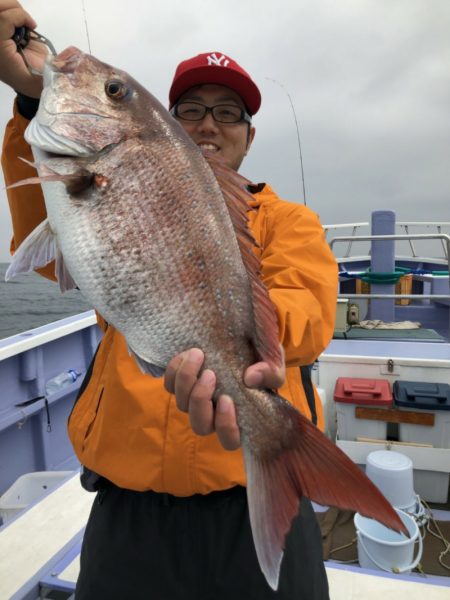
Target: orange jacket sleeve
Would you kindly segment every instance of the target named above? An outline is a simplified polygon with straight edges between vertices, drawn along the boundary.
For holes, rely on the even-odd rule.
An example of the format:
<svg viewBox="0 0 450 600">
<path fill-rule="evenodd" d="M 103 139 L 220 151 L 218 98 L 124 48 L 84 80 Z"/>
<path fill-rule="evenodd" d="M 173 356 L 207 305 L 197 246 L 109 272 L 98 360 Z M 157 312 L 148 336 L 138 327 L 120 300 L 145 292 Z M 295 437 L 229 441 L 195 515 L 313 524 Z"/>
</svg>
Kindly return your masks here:
<svg viewBox="0 0 450 600">
<path fill-rule="evenodd" d="M 46 217 L 46 209 L 40 185 L 27 185 L 7 190 L 8 199 L 12 222 L 13 236 L 10 247 L 12 255 L 22 242 Z M 20 115 L 15 104 L 14 109 L 14 115 L 7 125 L 3 142 L 2 163 L 3 172 L 6 186 L 26 178 L 36 176 L 36 171 L 20 159 L 24 158 L 33 163 L 33 157 L 30 146 L 25 142 L 24 133 L 29 121 Z M 54 273 L 54 262 L 37 271 L 51 280 L 56 280 Z"/>
<path fill-rule="evenodd" d="M 263 278 L 277 311 L 280 339 L 285 349 L 287 366 L 294 366 L 311 364 L 327 346 L 333 334 L 335 320 L 338 279 L 338 271 L 335 259 L 325 239 L 324 232 L 317 215 L 305 206 L 281 201 L 269 204 L 267 211 L 265 232 L 261 262 Z"/>
</svg>

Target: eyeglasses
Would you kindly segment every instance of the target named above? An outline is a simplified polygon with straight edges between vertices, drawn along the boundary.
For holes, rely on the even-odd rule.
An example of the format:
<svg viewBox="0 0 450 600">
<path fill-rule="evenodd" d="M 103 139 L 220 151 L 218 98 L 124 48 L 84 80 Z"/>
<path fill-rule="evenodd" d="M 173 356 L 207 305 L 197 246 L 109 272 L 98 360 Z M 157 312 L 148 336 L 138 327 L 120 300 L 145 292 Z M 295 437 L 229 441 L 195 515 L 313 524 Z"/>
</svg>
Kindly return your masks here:
<svg viewBox="0 0 450 600">
<path fill-rule="evenodd" d="M 199 103 L 191 101 L 187 102 L 181 102 L 175 105 L 170 111 L 173 116 L 180 119 L 190 121 L 200 121 L 205 118 L 208 112 L 211 112 L 213 118 L 216 122 L 223 123 L 237 123 L 241 121 L 251 123 L 251 117 L 247 112 L 236 105 L 230 105 L 222 104 L 209 107 Z"/>
</svg>

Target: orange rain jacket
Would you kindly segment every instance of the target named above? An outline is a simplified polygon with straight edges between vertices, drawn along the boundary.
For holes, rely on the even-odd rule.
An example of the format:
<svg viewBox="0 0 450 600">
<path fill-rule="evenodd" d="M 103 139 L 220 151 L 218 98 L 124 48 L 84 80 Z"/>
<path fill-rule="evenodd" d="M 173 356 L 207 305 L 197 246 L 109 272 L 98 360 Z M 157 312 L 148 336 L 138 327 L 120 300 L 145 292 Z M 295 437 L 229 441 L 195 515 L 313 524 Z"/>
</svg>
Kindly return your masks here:
<svg viewBox="0 0 450 600">
<path fill-rule="evenodd" d="M 123 336 L 99 317 L 99 324 L 105 331 L 84 390 L 75 405 L 69 419 L 68 430 L 76 454 L 82 464 L 121 487 L 140 491 L 151 490 L 183 496 L 225 489 L 246 483 L 241 450 L 225 451 L 214 434 L 203 437 L 194 434 L 190 426 L 188 416 L 177 409 L 174 397 L 164 389 L 162 377 L 157 379 L 141 373 L 134 359 L 129 356 Z M 277 391 L 309 417 L 316 411 L 317 425 L 323 429 L 323 416 L 320 400 L 306 375 L 309 371 L 298 367 L 312 363 L 329 343 L 334 327 L 337 287 L 337 265 L 325 240 L 322 227 L 316 214 L 306 207 L 280 200 L 267 184 L 254 193 L 254 211 L 249 213 L 251 228 L 260 248 L 262 275 L 278 314 L 280 338 L 285 349 L 287 365 L 286 383 Z M 40 186 L 26 186 L 8 190 L 14 235 L 11 245 L 12 253 L 29 233 L 47 216 Z M 7 185 L 34 174 L 33 170 L 17 158 L 24 157 L 32 161 L 30 149 L 22 137 L 28 121 L 15 110 L 14 118 L 7 125 L 2 162 Z M 39 271 L 46 276 L 55 280 L 52 264 Z"/>
</svg>

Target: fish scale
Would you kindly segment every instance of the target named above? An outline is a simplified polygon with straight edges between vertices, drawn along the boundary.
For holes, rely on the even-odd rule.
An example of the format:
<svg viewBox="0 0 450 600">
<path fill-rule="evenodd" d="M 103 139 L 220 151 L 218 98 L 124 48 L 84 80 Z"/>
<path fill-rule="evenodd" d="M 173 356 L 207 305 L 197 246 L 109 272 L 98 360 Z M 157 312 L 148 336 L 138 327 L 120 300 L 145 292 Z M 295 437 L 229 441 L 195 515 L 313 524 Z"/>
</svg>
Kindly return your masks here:
<svg viewBox="0 0 450 600">
<path fill-rule="evenodd" d="M 221 228 L 217 228 L 212 232 L 205 227 L 203 218 L 204 209 L 200 205 L 194 211 L 186 210 L 183 205 L 167 207 L 160 199 L 154 204 L 150 218 L 148 209 L 144 211 L 142 201 L 138 204 L 143 214 L 137 214 L 133 220 L 123 227 L 122 236 L 127 239 L 131 247 L 140 247 L 141 252 L 150 257 L 157 267 L 152 274 L 146 270 L 137 272 L 150 281 L 150 288 L 155 288 L 158 283 L 162 292 L 150 295 L 143 293 L 139 304 L 134 303 L 134 310 L 143 317 L 135 328 L 120 304 L 119 314 L 110 316 L 110 321 L 120 323 L 127 321 L 128 343 L 142 358 L 147 358 L 141 347 L 140 341 L 147 345 L 146 330 L 168 333 L 175 331 L 170 321 L 179 319 L 178 314 L 180 304 L 187 317 L 186 324 L 201 324 L 201 314 L 196 308 L 202 304 L 208 307 L 211 298 L 204 297 L 211 292 L 207 285 L 199 296 L 199 283 L 204 280 L 204 274 L 212 274 L 216 280 L 216 273 L 223 273 L 222 263 L 214 249 L 209 250 L 210 245 L 217 247 L 217 241 Z M 206 266 L 203 271 L 189 269 L 193 259 L 186 260 L 166 238 L 176 235 L 175 223 L 165 224 L 167 212 L 178 215 L 183 210 L 187 213 L 189 225 L 181 231 L 182 243 L 190 249 L 195 241 L 193 253 L 201 257 Z M 179 325 L 174 336 L 159 340 L 166 349 L 169 358 L 180 350 L 180 344 L 199 342 L 195 334 Z M 158 183 L 167 191 L 166 196 L 173 198 L 174 204 L 178 198 L 183 198 L 183 190 L 169 183 L 178 181 L 178 177 L 163 179 L 161 170 Z M 134 163 L 134 171 L 138 183 L 137 187 L 144 186 L 148 189 L 145 173 L 145 150 L 138 147 L 136 154 L 140 152 L 141 158 L 138 164 Z M 138 276 L 136 281 L 125 272 L 129 287 L 142 289 L 142 282 Z M 175 307 L 172 311 L 167 311 L 167 292 L 171 289 L 171 305 Z M 159 327 L 155 327 L 151 314 L 165 315 L 165 319 L 158 317 Z M 124 272 L 124 262 L 120 259 L 117 265 L 117 271 Z M 114 194 L 120 198 L 124 198 L 123 185 Z M 162 228 L 154 230 L 154 222 L 163 224 Z M 224 281 L 222 285 L 224 291 L 230 284 Z M 198 190 L 192 190 L 197 197 L 201 194 Z M 113 279 L 119 278 L 119 273 L 113 273 Z M 222 309 L 221 305 L 216 302 L 217 310 Z M 161 264 L 169 266 L 162 271 Z M 179 273 L 184 273 L 186 277 L 180 278 Z M 156 363 L 164 363 L 164 357 Z M 110 203 L 115 199 L 108 199 L 106 203 Z M 165 286 L 161 279 L 167 280 Z M 101 171 L 101 163 L 97 166 Z M 164 326 L 164 320 L 169 323 Z"/>
</svg>

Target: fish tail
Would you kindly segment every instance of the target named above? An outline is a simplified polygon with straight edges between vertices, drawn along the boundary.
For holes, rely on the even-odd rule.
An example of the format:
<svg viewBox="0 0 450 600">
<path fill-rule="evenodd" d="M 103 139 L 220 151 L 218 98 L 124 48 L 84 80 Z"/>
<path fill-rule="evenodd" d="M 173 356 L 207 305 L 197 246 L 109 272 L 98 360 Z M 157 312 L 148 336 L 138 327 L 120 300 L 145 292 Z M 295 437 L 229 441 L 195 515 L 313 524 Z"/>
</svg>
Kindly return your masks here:
<svg viewBox="0 0 450 600">
<path fill-rule="evenodd" d="M 389 528 L 408 534 L 404 525 L 391 505 L 357 465 L 314 425 L 285 400 L 271 391 L 266 391 L 277 412 L 281 411 L 283 426 L 281 440 L 279 431 L 271 430 L 271 419 L 267 419 L 267 444 L 252 442 L 251 433 L 243 435 L 243 447 L 247 478 L 247 490 L 250 518 L 256 551 L 261 568 L 270 586 L 277 590 L 280 567 L 286 538 L 292 522 L 298 512 L 301 497 L 305 496 L 319 504 L 354 511 L 379 521 Z"/>
</svg>

